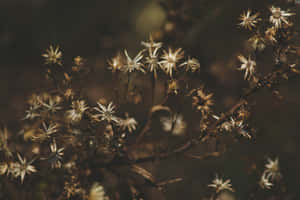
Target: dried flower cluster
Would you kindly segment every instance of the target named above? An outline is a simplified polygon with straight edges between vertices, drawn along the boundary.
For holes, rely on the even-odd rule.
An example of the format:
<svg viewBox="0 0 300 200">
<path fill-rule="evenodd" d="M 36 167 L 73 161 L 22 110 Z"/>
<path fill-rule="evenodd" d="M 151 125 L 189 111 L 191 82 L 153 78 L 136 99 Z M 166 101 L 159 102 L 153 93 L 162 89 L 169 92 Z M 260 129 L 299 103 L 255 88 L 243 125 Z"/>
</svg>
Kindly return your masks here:
<svg viewBox="0 0 300 200">
<path fill-rule="evenodd" d="M 109 61 L 109 65 L 110 65 L 108 69 L 112 70 L 113 72 L 120 71 L 128 73 L 131 73 L 135 71 L 140 71 L 144 73 L 148 72 L 153 73 L 156 80 L 158 71 L 161 70 L 167 74 L 171 78 L 173 78 L 175 72 L 179 70 L 177 69 L 185 67 L 185 71 L 195 72 L 200 69 L 200 63 L 196 58 L 192 58 L 188 57 L 186 61 L 179 63 L 184 57 L 184 53 L 181 48 L 174 50 L 170 47 L 167 51 L 162 49 L 162 55 L 160 55 L 163 44 L 160 42 L 155 42 L 150 34 L 150 38 L 148 42 L 144 42 L 140 43 L 146 48 L 138 52 L 138 54 L 132 59 L 128 54 L 127 50 L 124 50 L 124 57 L 120 54 L 113 58 Z M 147 52 L 147 55 L 144 53 Z"/>
<path fill-rule="evenodd" d="M 255 135 L 250 123 L 251 109 L 248 103 L 248 97 L 261 88 L 266 87 L 273 90 L 280 79 L 286 79 L 291 74 L 298 73 L 296 61 L 291 59 L 287 61 L 281 57 L 292 53 L 293 13 L 272 5 L 268 18 L 264 19 L 260 14 L 248 10 L 240 16 L 240 26 L 254 33 L 247 42 L 250 48 L 245 56 L 241 54 L 237 57 L 241 64 L 238 70 L 244 71 L 244 79 L 251 83 L 247 91 L 228 111 L 220 112 L 214 106 L 218 103 L 213 99 L 214 93 L 208 92 L 201 82 L 197 86 L 189 81 L 189 76 L 195 76 L 200 70 L 200 63 L 197 59 L 190 56 L 185 56 L 182 48 L 164 48 L 163 43 L 155 41 L 151 34 L 148 42 L 140 42 L 144 48 L 134 56 L 126 50 L 108 61 L 108 69 L 113 72 L 112 76 L 126 78 L 127 82 L 125 92 L 122 84 L 117 86 L 115 90 L 118 95 L 109 100 L 105 98 L 92 101 L 83 95 L 74 83 L 82 79 L 90 71 L 86 60 L 79 56 L 75 57 L 71 67 L 63 66 L 61 49 L 51 45 L 42 56 L 45 60 L 45 70 L 46 76 L 53 84 L 53 88 L 32 95 L 28 100 L 23 119 L 23 124 L 18 136 L 22 136 L 31 150 L 22 152 L 22 147 L 12 144 L 12 137 L 7 128 L 0 129 L 0 175 L 20 179 L 23 185 L 36 174 L 41 172 L 42 176 L 59 173 L 58 179 L 65 184 L 53 194 L 61 193 L 56 199 L 73 199 L 98 200 L 119 199 L 122 191 L 118 186 L 124 184 L 131 193 L 131 199 L 144 199 L 143 186 L 151 186 L 160 191 L 164 184 L 174 183 L 181 179 L 158 182 L 150 172 L 138 164 L 154 160 L 165 159 L 174 155 L 179 155 L 200 144 L 212 138 L 220 139 L 225 135 L 236 139 L 235 135 L 252 140 Z M 280 181 L 282 176 L 280 172 L 278 159 L 273 160 L 269 158 L 259 182 L 262 189 L 271 189 L 275 183 Z M 266 75 L 261 74 L 257 66 L 260 66 L 257 54 L 264 50 L 267 44 L 273 46 L 276 71 Z M 226 192 L 234 194 L 234 190 L 230 179 L 224 180 L 218 176 L 207 186 L 214 189 L 211 199 L 215 200 Z M 141 94 L 135 91 L 146 89 L 130 81 L 136 77 L 131 75 L 140 73 L 151 80 L 152 100 L 150 108 Z M 185 142 L 182 146 L 178 145 L 174 148 L 162 139 L 152 145 L 148 144 L 152 136 L 162 138 L 166 135 L 183 136 L 176 139 L 184 138 Z M 131 107 L 144 102 L 147 114 L 142 109 L 136 114 Z M 207 156 L 190 156 L 195 158 L 202 159 L 211 156 L 221 156 L 223 151 L 211 153 Z M 157 80 L 166 84 L 163 92 L 156 90 Z M 160 103 L 154 102 L 158 92 L 165 99 Z M 192 117 L 187 114 L 186 109 L 197 117 Z M 145 180 L 141 185 L 138 177 Z M 46 191 L 45 194 L 51 196 L 51 191 Z M 159 123 L 160 127 L 154 127 L 155 123 Z M 106 179 L 110 180 L 106 188 Z M 180 102 L 174 104 L 174 99 Z"/>
</svg>

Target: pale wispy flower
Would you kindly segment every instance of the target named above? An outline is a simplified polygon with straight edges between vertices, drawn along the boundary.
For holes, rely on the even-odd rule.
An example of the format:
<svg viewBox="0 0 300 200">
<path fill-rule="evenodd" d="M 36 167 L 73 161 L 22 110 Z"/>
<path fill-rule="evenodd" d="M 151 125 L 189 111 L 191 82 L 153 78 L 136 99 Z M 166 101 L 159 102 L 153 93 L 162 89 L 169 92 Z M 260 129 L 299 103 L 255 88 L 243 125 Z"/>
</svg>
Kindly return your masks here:
<svg viewBox="0 0 300 200">
<path fill-rule="evenodd" d="M 124 119 L 120 119 L 119 124 L 121 128 L 123 131 L 128 130 L 128 132 L 132 133 L 132 132 L 136 130 L 136 125 L 137 127 L 138 123 L 135 119 L 136 118 L 129 117 L 128 113 L 124 114 L 126 115 L 126 118 Z"/>
<path fill-rule="evenodd" d="M 162 47 L 162 42 L 154 42 L 152 35 L 150 33 L 149 40 L 150 41 L 146 42 L 142 41 L 141 44 L 145 47 L 149 49 L 151 49 L 158 48 L 158 49 Z"/>
<path fill-rule="evenodd" d="M 42 122 L 42 129 L 40 129 L 41 133 L 42 134 L 39 134 L 32 136 L 32 139 L 35 140 L 43 140 L 47 138 L 50 138 L 52 134 L 56 133 L 57 131 L 58 133 L 58 129 L 59 125 L 56 123 L 49 123 L 49 125 L 48 125 L 44 122 Z"/>
<path fill-rule="evenodd" d="M 222 192 L 220 191 L 227 190 L 233 192 L 234 192 L 234 191 L 230 182 L 232 181 L 229 179 L 228 179 L 225 181 L 222 180 L 224 179 L 218 178 L 218 175 L 216 175 L 216 177 L 212 182 L 212 184 L 209 184 L 208 187 L 210 187 L 215 188 L 216 192 L 217 193 Z"/>
<path fill-rule="evenodd" d="M 88 200 L 109 200 L 109 198 L 110 197 L 106 196 L 105 191 L 103 186 L 98 183 L 94 183 L 91 188 L 89 194 Z"/>
<path fill-rule="evenodd" d="M 75 65 L 78 66 L 82 66 L 84 63 L 85 59 L 80 56 L 76 56 L 73 60 Z"/>
<path fill-rule="evenodd" d="M 227 122 L 223 122 L 220 126 L 220 129 L 223 130 L 228 131 L 228 132 L 232 131 L 233 127 L 232 123 L 228 121 L 225 121 Z"/>
<path fill-rule="evenodd" d="M 267 164 L 265 166 L 266 170 L 265 168 L 265 173 L 271 174 L 270 175 L 270 176 L 272 180 L 277 179 L 279 179 L 281 176 L 279 165 L 279 159 L 277 158 L 274 160 L 273 160 L 269 158 L 267 160 Z"/>
<path fill-rule="evenodd" d="M 44 54 L 41 55 L 45 58 L 45 64 L 55 64 L 62 65 L 62 53 L 59 48 L 59 47 L 58 45 L 55 49 L 51 44 L 48 50 L 47 48 L 46 51 Z"/>
<path fill-rule="evenodd" d="M 272 189 L 270 188 L 274 185 L 273 184 L 270 180 L 270 178 L 271 174 L 267 173 L 263 173 L 259 182 L 260 187 L 263 189 Z"/>
<path fill-rule="evenodd" d="M 198 70 L 199 68 L 200 70 L 200 64 L 198 60 L 199 59 L 193 58 L 188 57 L 188 60 L 183 63 L 179 65 L 179 67 L 184 66 L 186 67 L 186 71 L 189 71 L 194 72 Z"/>
<path fill-rule="evenodd" d="M 48 159 L 51 164 L 51 167 L 54 168 L 60 168 L 61 166 L 62 157 L 64 154 L 64 148 L 57 148 L 57 146 L 55 141 L 54 139 L 53 143 L 50 144 L 50 148 L 51 152 Z"/>
<path fill-rule="evenodd" d="M 275 38 L 277 30 L 276 29 L 273 25 L 272 27 L 268 28 L 265 32 L 265 38 L 268 40 L 272 42 L 277 42 L 276 38 Z"/>
<path fill-rule="evenodd" d="M 238 56 L 238 58 L 242 64 L 238 70 L 245 70 L 245 72 L 244 79 L 246 80 L 250 80 L 253 76 L 255 72 L 256 62 L 252 60 L 251 59 L 250 55 L 247 60 L 243 55 L 239 55 L 241 56 Z"/>
<path fill-rule="evenodd" d="M 143 62 L 142 64 L 141 60 L 143 57 L 143 51 L 141 51 L 132 59 L 128 54 L 127 50 L 124 50 L 124 53 L 126 57 L 126 62 L 123 68 L 122 67 L 123 71 L 130 73 L 136 70 L 139 71 L 143 71 L 141 72 L 145 73 L 145 70 L 141 67 L 143 67 Z"/>
<path fill-rule="evenodd" d="M 86 104 L 84 100 L 75 100 L 77 101 L 73 101 L 71 107 L 73 108 L 69 110 L 66 113 L 66 115 L 67 119 L 74 123 L 79 122 L 82 118 L 84 112 L 89 108 Z"/>
<path fill-rule="evenodd" d="M 179 91 L 180 87 L 179 85 L 179 81 L 174 79 L 170 80 L 168 82 L 168 94 L 169 94 L 173 93 L 177 95 Z"/>
<path fill-rule="evenodd" d="M 57 96 L 57 98 L 49 97 L 47 101 L 49 102 L 47 102 L 43 101 L 39 96 L 38 99 L 37 99 L 42 106 L 48 111 L 53 113 L 57 112 L 57 111 L 62 109 L 62 107 L 58 105 L 62 102 L 61 101 L 60 97 Z"/>
<path fill-rule="evenodd" d="M 22 119 L 27 119 L 31 120 L 35 118 L 40 116 L 38 109 L 40 108 L 40 105 L 36 104 L 35 105 L 31 105 L 28 110 L 25 111 L 25 117 Z"/>
<path fill-rule="evenodd" d="M 149 71 L 154 73 L 154 76 L 156 80 L 157 78 L 157 70 L 160 66 L 158 58 L 158 52 L 159 48 L 155 48 L 153 52 L 152 49 L 149 49 L 149 55 L 150 56 L 146 57 L 145 63 L 148 64 Z"/>
<path fill-rule="evenodd" d="M 162 125 L 162 129 L 167 132 L 171 132 L 171 134 L 176 135 L 183 135 L 185 132 L 186 126 L 186 122 L 184 120 L 182 115 L 180 114 L 176 114 L 166 117 L 162 117 L 161 116 L 160 121 Z"/>
<path fill-rule="evenodd" d="M 245 128 L 244 122 L 241 120 L 237 121 L 234 119 L 232 117 L 230 121 L 232 128 L 236 129 L 238 133 L 244 137 L 248 138 L 249 139 L 253 138 L 251 136 Z"/>
<path fill-rule="evenodd" d="M 49 123 L 48 127 L 45 122 L 42 123 L 43 129 L 43 133 L 46 135 L 50 135 L 48 136 L 52 135 L 52 134 L 57 132 L 58 130 L 59 125 L 56 123 Z"/>
<path fill-rule="evenodd" d="M 271 23 L 273 23 L 276 28 L 281 28 L 283 23 L 289 25 L 289 22 L 287 18 L 293 15 L 294 15 L 294 13 L 290 13 L 286 11 L 282 10 L 281 9 L 280 7 L 276 7 L 272 6 L 270 9 L 271 13 L 270 19 L 269 19 Z"/>
<path fill-rule="evenodd" d="M 256 34 L 254 35 L 248 39 L 248 41 L 250 45 L 254 50 L 258 50 L 260 51 L 264 50 L 266 46 L 265 41 L 265 40 L 260 34 Z"/>
<path fill-rule="evenodd" d="M 257 24 L 260 19 L 256 17 L 260 16 L 259 15 L 259 13 L 257 13 L 253 15 L 251 15 L 251 10 L 246 11 L 248 12 L 243 12 L 243 15 L 242 13 L 239 19 L 242 21 L 238 24 L 241 26 L 247 29 L 252 30 L 252 28 L 255 28 Z"/>
<path fill-rule="evenodd" d="M 114 115 L 115 111 L 115 107 L 112 102 L 109 103 L 107 107 L 103 105 L 99 102 L 97 102 L 98 107 L 94 107 L 94 111 L 95 110 L 100 114 L 95 114 L 94 117 L 96 120 L 101 121 L 114 122 L 118 123 L 119 121 L 119 119 L 115 116 Z"/>
<path fill-rule="evenodd" d="M 173 71 L 176 70 L 176 66 L 178 61 L 182 59 L 184 57 L 184 53 L 181 48 L 178 48 L 174 53 L 173 51 L 170 47 L 168 51 L 163 50 L 164 53 L 161 58 L 163 59 L 158 63 L 160 64 L 162 69 L 171 77 L 172 77 Z"/>
<path fill-rule="evenodd" d="M 123 66 L 122 57 L 119 53 L 118 55 L 114 57 L 110 60 L 108 61 L 109 67 L 107 68 L 113 72 L 115 72 L 122 69 Z"/>
<path fill-rule="evenodd" d="M 19 161 L 20 162 L 13 163 L 12 167 L 12 171 L 13 176 L 18 177 L 20 176 L 21 180 L 21 183 L 23 183 L 25 175 L 33 173 L 37 171 L 33 165 L 31 165 L 33 162 L 33 160 L 29 162 L 26 161 L 26 158 L 22 158 L 19 153 L 17 154 Z"/>
<path fill-rule="evenodd" d="M 195 94 L 193 91 L 194 95 L 192 97 L 192 105 L 198 110 L 202 112 L 202 114 L 209 113 L 211 109 L 211 106 L 214 104 L 212 99 L 213 95 L 213 93 L 206 94 L 202 88 L 198 88 L 200 89 L 195 90 Z"/>
</svg>

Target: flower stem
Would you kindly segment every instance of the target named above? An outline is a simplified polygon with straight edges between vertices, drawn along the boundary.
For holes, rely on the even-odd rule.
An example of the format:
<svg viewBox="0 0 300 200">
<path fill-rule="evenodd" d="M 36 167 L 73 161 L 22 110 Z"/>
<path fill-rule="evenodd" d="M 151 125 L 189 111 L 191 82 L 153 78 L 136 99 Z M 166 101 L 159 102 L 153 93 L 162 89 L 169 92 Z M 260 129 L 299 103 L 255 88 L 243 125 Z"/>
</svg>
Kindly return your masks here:
<svg viewBox="0 0 300 200">
<path fill-rule="evenodd" d="M 153 73 L 151 77 L 152 89 L 152 101 L 151 105 L 153 106 L 155 103 L 155 95 L 156 83 L 156 79 L 154 73 Z"/>
</svg>

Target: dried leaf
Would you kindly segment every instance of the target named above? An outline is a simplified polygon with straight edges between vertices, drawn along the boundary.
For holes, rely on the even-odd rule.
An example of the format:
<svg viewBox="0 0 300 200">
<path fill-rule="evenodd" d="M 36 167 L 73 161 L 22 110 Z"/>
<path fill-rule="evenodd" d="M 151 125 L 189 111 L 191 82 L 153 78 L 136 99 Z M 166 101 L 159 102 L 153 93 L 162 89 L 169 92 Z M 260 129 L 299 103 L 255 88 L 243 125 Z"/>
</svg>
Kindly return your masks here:
<svg viewBox="0 0 300 200">
<path fill-rule="evenodd" d="M 151 112 L 152 113 L 163 110 L 166 111 L 171 112 L 171 109 L 169 107 L 160 105 L 157 105 L 152 107 Z"/>
<path fill-rule="evenodd" d="M 131 168 L 132 166 L 131 170 L 136 173 L 142 176 L 147 180 L 154 184 L 155 182 L 155 180 L 153 176 L 150 172 L 143 168 L 137 165 L 132 165 Z"/>
</svg>

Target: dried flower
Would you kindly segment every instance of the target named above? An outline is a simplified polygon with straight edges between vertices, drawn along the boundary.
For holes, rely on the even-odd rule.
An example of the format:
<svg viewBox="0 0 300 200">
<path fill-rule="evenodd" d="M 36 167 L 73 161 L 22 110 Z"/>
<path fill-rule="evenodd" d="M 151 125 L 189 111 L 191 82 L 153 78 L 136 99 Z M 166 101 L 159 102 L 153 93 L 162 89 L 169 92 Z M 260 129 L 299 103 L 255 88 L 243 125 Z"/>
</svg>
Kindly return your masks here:
<svg viewBox="0 0 300 200">
<path fill-rule="evenodd" d="M 200 65 L 199 61 L 195 58 L 192 58 L 188 57 L 188 60 L 183 63 L 179 65 L 179 67 L 184 66 L 186 66 L 186 71 L 189 71 L 194 72 L 198 70 L 199 68 L 200 70 Z"/>
<path fill-rule="evenodd" d="M 168 51 L 163 50 L 164 54 L 163 53 L 162 60 L 158 63 L 160 64 L 162 69 L 172 78 L 173 70 L 176 70 L 176 66 L 177 62 L 183 58 L 184 54 L 184 53 L 181 48 L 178 48 L 174 53 L 170 47 Z"/>
<path fill-rule="evenodd" d="M 51 167 L 54 168 L 59 168 L 61 167 L 61 163 L 62 157 L 64 154 L 64 148 L 57 148 L 57 146 L 55 141 L 55 139 L 51 145 L 50 143 L 50 147 L 51 153 L 48 159 L 51 164 Z"/>
<path fill-rule="evenodd" d="M 266 46 L 265 43 L 265 39 L 259 34 L 255 34 L 255 35 L 249 38 L 248 41 L 249 42 L 251 47 L 255 50 L 259 50 L 260 51 L 264 50 Z"/>
<path fill-rule="evenodd" d="M 162 127 L 164 131 L 169 132 L 174 135 L 183 135 L 185 132 L 186 127 L 186 123 L 183 119 L 183 116 L 180 114 L 176 114 L 166 117 L 161 117 L 160 120 L 161 124 L 162 122 Z"/>
<path fill-rule="evenodd" d="M 149 50 L 149 55 L 146 59 L 145 63 L 149 64 L 148 65 L 149 71 L 154 73 L 154 76 L 156 80 L 157 78 L 157 70 L 160 66 L 158 59 L 158 52 L 159 48 L 155 48 L 153 52 L 151 48 Z"/>
<path fill-rule="evenodd" d="M 59 48 L 59 46 L 58 46 L 54 49 L 52 45 L 50 45 L 49 49 L 46 49 L 46 53 L 42 54 L 42 55 L 45 59 L 45 64 L 55 64 L 62 65 L 62 53 Z"/>
<path fill-rule="evenodd" d="M 58 130 L 59 125 L 56 123 L 49 123 L 48 127 L 47 124 L 44 122 L 42 122 L 42 129 L 40 129 L 41 133 L 42 134 L 34 135 L 33 134 L 32 139 L 35 140 L 42 140 L 40 141 L 47 139 L 45 138 L 50 138 L 52 134 L 56 133 Z"/>
<path fill-rule="evenodd" d="M 51 123 L 47 126 L 45 122 L 42 123 L 43 129 L 44 134 L 49 136 L 53 134 L 54 132 L 55 134 L 58 130 L 59 125 L 55 123 Z"/>
<path fill-rule="evenodd" d="M 277 42 L 276 38 L 275 38 L 277 30 L 276 29 L 273 25 L 272 27 L 268 28 L 265 32 L 265 38 L 268 40 L 272 42 Z"/>
<path fill-rule="evenodd" d="M 88 200 L 109 200 L 108 196 L 106 196 L 104 189 L 104 187 L 98 183 L 94 183 L 90 190 L 89 196 Z"/>
<path fill-rule="evenodd" d="M 260 185 L 262 189 L 272 189 L 270 188 L 274 185 L 272 184 L 274 183 L 270 182 L 270 175 L 272 174 L 264 173 L 263 173 L 259 182 L 259 186 Z"/>
<path fill-rule="evenodd" d="M 24 120 L 27 119 L 31 120 L 35 118 L 40 116 L 40 114 L 38 112 L 39 107 L 40 109 L 40 105 L 36 104 L 31 106 L 30 106 L 28 110 L 25 111 L 25 117 L 23 118 Z"/>
<path fill-rule="evenodd" d="M 94 111 L 95 110 L 100 113 L 95 115 L 94 114 L 94 118 L 98 120 L 99 121 L 107 121 L 108 123 L 113 122 L 119 123 L 119 119 L 118 118 L 114 116 L 115 111 L 115 107 L 112 102 L 109 103 L 107 107 L 106 107 L 99 102 L 97 102 L 98 107 L 94 107 Z"/>
<path fill-rule="evenodd" d="M 224 190 L 228 190 L 232 192 L 234 191 L 230 182 L 232 181 L 229 179 L 227 179 L 224 183 L 223 179 L 219 179 L 217 174 L 216 177 L 213 181 L 211 185 L 210 183 L 208 186 L 209 187 L 215 188 L 216 192 L 217 193 L 218 193 Z"/>
<path fill-rule="evenodd" d="M 206 94 L 205 94 L 202 88 L 200 88 L 198 89 L 193 91 L 194 94 L 192 98 L 192 105 L 198 110 L 202 112 L 203 114 L 211 112 L 210 111 L 211 107 L 213 104 L 212 98 L 213 94 L 214 93 Z"/>
<path fill-rule="evenodd" d="M 115 72 L 122 69 L 123 65 L 122 58 L 123 57 L 119 54 L 113 58 L 112 59 L 108 61 L 109 67 L 107 68 L 113 72 Z"/>
<path fill-rule="evenodd" d="M 70 180 L 65 182 L 64 185 L 64 189 L 66 196 L 68 199 L 72 197 L 77 195 L 81 195 L 85 194 L 86 191 L 82 188 L 81 189 L 80 183 L 74 175 L 73 174 L 70 178 Z"/>
<path fill-rule="evenodd" d="M 244 80 L 245 79 L 250 80 L 253 76 L 255 72 L 255 70 L 256 62 L 252 60 L 251 59 L 250 55 L 247 60 L 243 55 L 239 55 L 241 56 L 238 56 L 238 58 L 242 64 L 238 70 L 245 70 Z"/>
<path fill-rule="evenodd" d="M 26 158 L 22 158 L 19 153 L 17 154 L 19 161 L 20 162 L 14 163 L 13 162 L 12 168 L 12 172 L 13 176 L 18 177 L 20 176 L 21 180 L 21 183 L 23 183 L 24 178 L 26 174 L 30 174 L 35 172 L 37 171 L 33 165 L 31 165 L 33 162 L 33 160 L 29 162 L 26 161 Z"/>
<path fill-rule="evenodd" d="M 242 13 L 239 19 L 241 20 L 241 24 L 240 22 L 239 25 L 247 29 L 251 30 L 256 27 L 256 25 L 260 19 L 256 17 L 260 16 L 259 15 L 259 13 L 257 13 L 253 15 L 251 15 L 251 10 L 248 10 L 247 13 L 243 12 L 243 15 Z"/>
<path fill-rule="evenodd" d="M 45 108 L 46 108 L 46 110 L 53 113 L 57 112 L 57 111 L 62 109 L 63 108 L 58 105 L 61 103 L 61 98 L 59 96 L 53 97 L 50 96 L 46 99 L 45 100 L 49 101 L 47 102 L 43 101 L 41 97 L 38 96 L 37 99 L 41 105 Z"/>
<path fill-rule="evenodd" d="M 128 132 L 132 133 L 135 129 L 136 131 L 136 127 L 138 123 L 135 119 L 136 118 L 129 117 L 128 113 L 125 113 L 126 118 L 124 119 L 120 119 L 119 124 L 121 128 L 123 131 L 128 130 Z"/>
<path fill-rule="evenodd" d="M 75 94 L 73 90 L 70 88 L 69 88 L 65 90 L 64 95 L 66 99 L 73 99 Z"/>
<path fill-rule="evenodd" d="M 78 66 L 80 66 L 84 64 L 84 59 L 80 56 L 78 56 L 73 59 L 74 60 L 74 64 Z"/>
<path fill-rule="evenodd" d="M 75 100 L 77 101 L 73 101 L 71 106 L 72 108 L 70 111 L 69 109 L 66 113 L 68 121 L 69 119 L 72 123 L 76 123 L 80 121 L 81 121 L 83 114 L 89 107 L 86 104 L 84 100 Z"/>
<path fill-rule="evenodd" d="M 265 166 L 266 170 L 265 168 L 265 173 L 270 174 L 270 178 L 273 180 L 281 178 L 281 175 L 279 165 L 279 160 L 277 157 L 275 160 L 271 160 L 270 158 L 267 159 L 268 162 Z"/>
<path fill-rule="evenodd" d="M 289 23 L 287 19 L 287 17 L 294 15 L 294 13 L 289 13 L 283 10 L 282 11 L 280 7 L 276 7 L 272 6 L 270 9 L 271 13 L 270 19 L 269 19 L 271 23 L 273 23 L 275 27 L 276 28 L 280 28 L 282 27 L 282 23 L 289 25 Z"/>
<path fill-rule="evenodd" d="M 151 49 L 157 48 L 158 49 L 162 47 L 162 43 L 160 42 L 155 43 L 151 34 L 150 34 L 149 38 L 149 42 L 146 42 L 142 41 L 141 44 L 150 50 Z"/>
<path fill-rule="evenodd" d="M 179 88 L 179 84 L 178 80 L 172 79 L 173 80 L 169 80 L 168 83 L 168 91 L 169 95 L 170 93 L 174 93 L 176 95 L 178 94 Z"/>
<path fill-rule="evenodd" d="M 232 128 L 236 129 L 238 133 L 244 137 L 247 137 L 245 138 L 251 139 L 251 136 L 245 128 L 245 126 L 242 120 L 237 121 L 231 117 L 231 121 L 230 121 Z"/>
<path fill-rule="evenodd" d="M 135 58 L 133 59 L 128 55 L 127 50 L 124 50 L 125 55 L 127 60 L 126 63 L 122 69 L 126 72 L 130 73 L 136 70 L 141 71 L 144 73 L 145 73 L 145 71 L 142 67 L 143 65 L 141 61 L 141 60 L 143 57 L 142 53 L 144 52 L 142 51 L 141 51 L 137 54 Z"/>
</svg>

